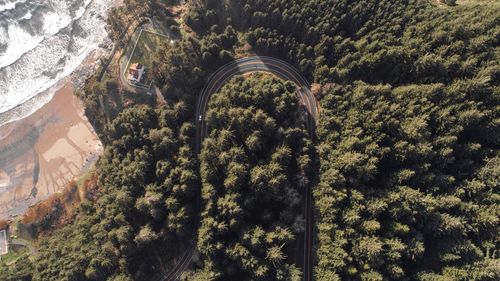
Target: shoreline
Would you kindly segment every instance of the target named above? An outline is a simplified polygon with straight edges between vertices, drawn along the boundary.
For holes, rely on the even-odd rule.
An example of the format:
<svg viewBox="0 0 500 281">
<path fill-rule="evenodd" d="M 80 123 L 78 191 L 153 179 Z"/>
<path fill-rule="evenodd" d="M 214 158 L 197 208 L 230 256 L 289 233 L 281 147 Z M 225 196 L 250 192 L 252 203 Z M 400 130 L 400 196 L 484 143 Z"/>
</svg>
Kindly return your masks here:
<svg viewBox="0 0 500 281">
<path fill-rule="evenodd" d="M 49 2 L 43 1 L 39 4 L 32 3 L 23 7 L 12 7 L 12 11 L 6 18 L 9 28 L 18 26 L 21 20 L 26 20 L 26 27 L 33 23 L 44 27 L 19 32 L 20 39 L 25 37 L 29 48 L 14 48 L 23 42 L 14 37 L 7 37 L 5 53 L 0 54 L 0 60 L 11 60 L 13 61 L 0 67 L 0 88 L 2 92 L 0 100 L 0 125 L 4 125 L 24 118 L 32 114 L 51 99 L 54 93 L 61 85 L 60 81 L 79 73 L 84 61 L 98 52 L 105 56 L 108 51 L 110 45 L 114 44 L 109 37 L 106 20 L 116 0 L 105 0 L 101 1 L 87 1 L 73 5 L 65 5 L 64 1 L 53 5 Z M 46 17 L 47 7 L 52 7 L 60 18 Z M 34 14 L 26 18 L 18 18 L 25 12 Z M 79 75 L 75 78 L 84 77 L 89 75 Z M 40 8 L 40 13 L 34 13 Z M 20 51 L 17 56 L 16 50 Z"/>
<path fill-rule="evenodd" d="M 6 111 L 0 113 L 0 121 L 7 115 L 16 116 L 20 110 L 22 115 L 22 116 L 12 118 L 8 121 L 2 124 L 0 123 L 0 141 L 9 136 L 6 132 L 13 124 L 31 116 L 37 111 L 47 104 L 51 102 L 56 93 L 66 86 L 69 82 L 67 81 L 77 81 L 71 85 L 78 89 L 83 88 L 83 85 L 88 78 L 99 68 L 99 58 L 106 57 L 111 50 L 112 46 L 105 47 L 100 47 L 90 52 L 70 74 L 60 79 L 51 86 L 26 100 L 14 107 Z M 28 106 L 33 101 L 36 105 Z"/>
<path fill-rule="evenodd" d="M 46 95 L 46 101 L 26 115 L 0 125 L 0 219 L 9 219 L 24 214 L 32 206 L 48 198 L 52 195 L 63 191 L 69 182 L 80 176 L 93 167 L 103 150 L 103 146 L 93 128 L 84 114 L 84 106 L 80 100 L 75 94 L 75 89 L 83 88 L 86 80 L 98 69 L 100 57 L 108 56 L 114 42 L 106 47 L 101 46 L 91 52 L 87 56 L 72 73 L 61 79 L 43 93 L 36 95 Z M 107 13 L 115 8 L 123 5 L 123 0 L 112 0 Z"/>
<path fill-rule="evenodd" d="M 28 96 L 19 101 L 16 105 L 0 112 L 0 140 L 5 137 L 3 127 L 7 126 L 12 123 L 17 122 L 33 114 L 52 99 L 55 93 L 65 85 L 64 81 L 71 80 L 75 81 L 74 86 L 81 89 L 86 80 L 99 68 L 99 59 L 103 57 L 108 57 L 112 50 L 115 43 L 110 37 L 106 26 L 106 35 L 102 37 L 100 43 L 86 53 L 79 62 L 75 68 L 59 77 L 55 80 L 46 85 L 36 93 Z M 105 0 L 109 2 L 107 9 L 103 18 L 106 19 L 111 11 L 116 8 L 124 5 L 123 0 Z M 4 68 L 0 66 L 0 71 Z M 106 22 L 103 23 L 107 26 Z"/>
<path fill-rule="evenodd" d="M 82 103 L 74 93 L 73 83 L 69 82 L 62 82 L 62 86 L 56 90 L 51 100 L 27 117 L 1 127 L 5 132 L 0 132 L 0 136 L 5 135 L 7 130 L 9 134 L 0 139 L 0 220 L 23 214 L 31 206 L 63 190 L 66 184 L 90 168 L 95 162 L 102 151 L 102 145 L 90 123 L 84 115 L 84 108 Z"/>
</svg>

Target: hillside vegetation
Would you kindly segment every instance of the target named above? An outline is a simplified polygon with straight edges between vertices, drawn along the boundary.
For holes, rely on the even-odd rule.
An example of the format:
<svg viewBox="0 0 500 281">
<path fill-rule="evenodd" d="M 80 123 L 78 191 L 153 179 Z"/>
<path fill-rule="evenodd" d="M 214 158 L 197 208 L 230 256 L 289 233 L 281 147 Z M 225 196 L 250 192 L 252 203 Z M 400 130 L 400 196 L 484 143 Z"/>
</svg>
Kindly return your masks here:
<svg viewBox="0 0 500 281">
<path fill-rule="evenodd" d="M 303 230 L 303 219 L 301 194 L 310 180 L 312 170 L 313 146 L 304 127 L 304 112 L 300 110 L 294 84 L 263 75 L 255 75 L 247 78 L 241 76 L 234 78 L 218 93 L 212 97 L 207 115 L 210 133 L 201 154 L 201 168 L 203 208 L 201 226 L 198 232 L 198 249 L 204 257 L 203 275 L 208 274 L 221 280 L 300 280 L 300 272 L 293 263 L 294 251 L 298 244 L 294 241 Z M 198 278 L 194 276 L 186 279 Z"/>
<path fill-rule="evenodd" d="M 218 1 L 205 1 L 187 18 L 194 23 L 215 24 L 212 29 L 232 25 L 245 33 L 248 41 L 258 53 L 279 57 L 293 63 L 313 81 L 327 85 L 320 93 L 322 110 L 318 127 L 318 148 L 321 165 L 320 184 L 315 188 L 317 243 L 315 280 L 494 280 L 500 278 L 498 253 L 500 162 L 498 152 L 500 137 L 499 100 L 499 66 L 500 10 L 498 5 L 473 5 L 438 8 L 426 1 L 289 1 L 231 0 L 227 6 Z"/>
<path fill-rule="evenodd" d="M 356 277 L 365 280 L 401 280 L 405 279 L 432 280 L 493 280 L 499 277 L 498 241 L 499 219 L 499 198 L 498 193 L 500 172 L 498 116 L 490 105 L 498 103 L 498 94 L 485 85 L 460 80 L 448 86 L 440 84 L 399 86 L 356 84 L 336 87 L 328 91 L 322 103 L 324 108 L 318 131 L 321 142 L 318 149 L 322 160 L 320 182 L 315 191 L 318 223 L 317 280 L 333 280 Z"/>
</svg>

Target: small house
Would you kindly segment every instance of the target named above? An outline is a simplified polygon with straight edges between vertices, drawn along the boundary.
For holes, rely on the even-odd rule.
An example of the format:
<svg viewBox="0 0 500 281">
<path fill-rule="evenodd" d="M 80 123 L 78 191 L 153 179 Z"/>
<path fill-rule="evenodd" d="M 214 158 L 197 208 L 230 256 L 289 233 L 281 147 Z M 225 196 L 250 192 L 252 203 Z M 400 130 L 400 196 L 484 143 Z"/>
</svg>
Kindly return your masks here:
<svg viewBox="0 0 500 281">
<path fill-rule="evenodd" d="M 8 244 L 7 231 L 6 229 L 2 229 L 1 231 L 0 229 L 0 256 L 8 253 Z"/>
<path fill-rule="evenodd" d="M 140 83 L 140 81 L 141 81 L 145 71 L 145 66 L 139 63 L 134 63 L 136 64 L 132 64 L 129 68 L 128 75 L 128 80 L 133 83 Z"/>
</svg>

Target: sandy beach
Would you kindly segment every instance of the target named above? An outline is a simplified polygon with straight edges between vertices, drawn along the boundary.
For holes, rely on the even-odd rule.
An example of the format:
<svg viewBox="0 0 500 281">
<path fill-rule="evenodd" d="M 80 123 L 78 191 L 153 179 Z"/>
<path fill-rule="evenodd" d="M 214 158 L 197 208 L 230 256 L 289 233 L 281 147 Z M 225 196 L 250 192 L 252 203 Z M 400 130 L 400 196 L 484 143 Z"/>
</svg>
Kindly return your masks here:
<svg viewBox="0 0 500 281">
<path fill-rule="evenodd" d="M 82 103 L 73 93 L 73 86 L 68 83 L 55 93 L 51 101 L 28 117 L 0 128 L 0 219 L 6 218 L 24 213 L 28 207 L 63 189 L 66 184 L 91 166 L 97 159 L 102 150 L 102 145 L 89 122 L 85 117 Z"/>
</svg>

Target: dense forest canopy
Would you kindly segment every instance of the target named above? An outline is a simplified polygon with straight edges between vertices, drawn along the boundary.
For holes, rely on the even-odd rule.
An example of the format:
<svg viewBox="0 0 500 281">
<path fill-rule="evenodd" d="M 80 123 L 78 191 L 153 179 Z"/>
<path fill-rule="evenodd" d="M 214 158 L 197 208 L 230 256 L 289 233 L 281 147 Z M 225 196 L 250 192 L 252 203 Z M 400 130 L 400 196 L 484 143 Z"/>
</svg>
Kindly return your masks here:
<svg viewBox="0 0 500 281">
<path fill-rule="evenodd" d="M 425 84 L 394 87 L 386 85 L 370 85 L 363 83 L 335 87 L 327 91 L 323 103 L 324 109 L 318 132 L 320 140 L 321 180 L 315 191 L 318 225 L 317 280 L 334 280 L 354 277 L 366 280 L 400 280 L 407 279 L 432 280 L 498 280 L 500 264 L 495 252 L 498 246 L 499 208 L 498 190 L 500 159 L 498 153 L 499 130 L 496 126 L 499 117 L 490 106 L 500 101 L 491 88 L 471 81 L 460 81 L 451 85 Z"/>
<path fill-rule="evenodd" d="M 319 176 L 319 182 L 314 186 L 315 230 L 315 280 L 499 280 L 500 184 L 500 5 L 492 1 L 458 1 L 458 5 L 449 7 L 425 0 L 192 0 L 184 22 L 196 33 L 161 47 L 153 72 L 168 104 L 162 107 L 136 106 L 116 115 L 101 135 L 107 147 L 97 166 L 99 177 L 99 200 L 83 203 L 72 224 L 39 241 L 37 254 L 0 273 L 1 280 L 146 280 L 181 251 L 194 226 L 199 225 L 196 242 L 199 255 L 185 280 L 300 280 L 301 273 L 295 246 L 302 230 L 301 186 Z M 311 81 L 321 86 L 317 94 L 321 110 L 314 144 L 305 132 L 291 84 L 269 76 L 237 77 L 212 98 L 209 115 L 210 132 L 199 160 L 194 151 L 194 112 L 198 95 L 210 74 L 221 65 L 233 59 L 246 42 L 251 52 L 281 58 L 293 64 Z M 158 1 L 125 0 L 128 13 L 139 16 L 159 13 Z M 91 119 L 97 119 L 98 94 L 112 93 L 113 87 L 95 88 L 87 87 L 85 95 Z"/>
<path fill-rule="evenodd" d="M 214 24 L 220 29 L 229 24 L 245 32 L 249 43 L 261 53 L 280 57 L 296 65 L 305 74 L 316 81 L 343 83 L 361 80 L 370 83 L 404 84 L 409 83 L 448 83 L 458 78 L 472 78 L 478 75 L 488 75 L 493 72 L 498 76 L 497 61 L 497 53 L 499 30 L 498 5 L 459 6 L 448 9 L 437 8 L 424 0 L 384 0 L 380 1 L 368 0 L 355 1 L 345 0 L 291 0 L 274 1 L 260 0 L 236 0 L 224 1 L 213 0 L 209 1 L 193 1 L 199 3 L 198 9 L 193 9 L 187 20 L 205 23 L 199 28 Z"/>
<path fill-rule="evenodd" d="M 304 124 L 304 112 L 300 108 L 294 84 L 280 80 L 267 74 L 257 74 L 250 77 L 238 76 L 234 78 L 216 94 L 211 99 L 207 116 L 210 127 L 210 134 L 206 140 L 201 156 L 202 197 L 204 204 L 198 238 L 198 248 L 204 258 L 204 268 L 203 275 L 208 274 L 217 280 L 300 280 L 300 272 L 293 263 L 297 244 L 294 239 L 303 231 L 303 220 L 301 195 L 310 180 L 312 169 L 313 148 Z"/>
<path fill-rule="evenodd" d="M 315 280 L 495 280 L 500 278 L 498 253 L 500 164 L 498 152 L 500 137 L 499 100 L 500 63 L 499 50 L 500 26 L 500 6 L 469 5 L 450 8 L 438 8 L 425 1 L 288 1 L 232 0 L 225 6 L 222 1 L 209 1 L 202 3 L 189 15 L 188 20 L 217 24 L 221 28 L 229 24 L 244 32 L 249 43 L 260 53 L 280 57 L 293 63 L 314 82 L 327 83 L 320 93 L 322 110 L 318 130 L 318 148 L 321 165 L 320 182 L 315 189 L 317 241 Z"/>
</svg>

